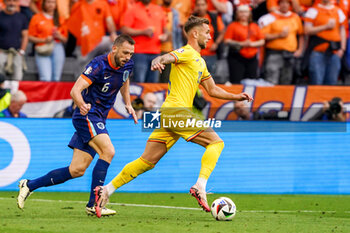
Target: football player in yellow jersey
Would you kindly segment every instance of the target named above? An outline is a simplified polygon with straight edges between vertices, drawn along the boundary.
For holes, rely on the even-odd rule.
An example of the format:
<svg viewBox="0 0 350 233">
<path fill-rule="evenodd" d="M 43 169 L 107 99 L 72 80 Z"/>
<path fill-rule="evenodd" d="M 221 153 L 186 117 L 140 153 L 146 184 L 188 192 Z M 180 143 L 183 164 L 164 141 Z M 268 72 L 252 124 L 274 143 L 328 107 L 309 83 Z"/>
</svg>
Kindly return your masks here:
<svg viewBox="0 0 350 233">
<path fill-rule="evenodd" d="M 151 69 L 162 71 L 166 64 L 172 64 L 168 89 L 169 87 L 168 95 L 161 109 L 173 109 L 165 111 L 179 111 L 183 113 L 193 114 L 186 108 L 191 108 L 196 91 L 200 83 L 211 97 L 229 100 L 241 101 L 245 100 L 252 101 L 252 97 L 246 93 L 234 94 L 230 93 L 215 85 L 214 81 L 207 69 L 205 62 L 200 55 L 200 51 L 206 47 L 207 42 L 211 39 L 209 26 L 209 22 L 207 19 L 191 16 L 184 26 L 184 29 L 188 39 L 188 45 L 167 54 L 158 57 L 153 60 Z M 99 209 L 103 207 L 107 204 L 109 197 L 114 191 L 135 178 L 139 175 L 153 168 L 157 163 L 180 137 L 200 145 L 206 148 L 201 161 L 201 168 L 197 182 L 190 188 L 190 192 L 197 200 L 199 204 L 205 211 L 209 212 L 210 208 L 208 205 L 206 195 L 206 184 L 209 177 L 214 168 L 224 146 L 224 143 L 211 127 L 205 129 L 201 128 L 194 128 L 180 131 L 178 128 L 162 129 L 155 129 L 147 142 L 145 150 L 141 157 L 125 166 L 121 172 L 106 186 L 99 186 L 95 188 L 96 200 L 96 211 L 98 216 Z"/>
</svg>

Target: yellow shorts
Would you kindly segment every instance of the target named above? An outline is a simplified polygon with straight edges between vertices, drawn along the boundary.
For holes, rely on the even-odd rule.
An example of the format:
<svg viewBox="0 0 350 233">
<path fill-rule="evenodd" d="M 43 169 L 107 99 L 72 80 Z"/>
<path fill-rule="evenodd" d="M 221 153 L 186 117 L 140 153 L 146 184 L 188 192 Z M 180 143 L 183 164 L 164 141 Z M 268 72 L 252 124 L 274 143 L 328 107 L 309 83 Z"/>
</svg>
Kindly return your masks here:
<svg viewBox="0 0 350 233">
<path fill-rule="evenodd" d="M 197 121 L 201 121 L 200 117 L 194 113 L 191 109 L 187 108 L 168 108 L 166 109 L 161 109 L 161 129 L 155 129 L 149 137 L 148 141 L 154 142 L 158 142 L 166 144 L 168 150 L 175 144 L 180 137 L 184 138 L 186 141 L 190 141 L 196 137 L 208 128 L 201 125 L 196 124 Z"/>
</svg>

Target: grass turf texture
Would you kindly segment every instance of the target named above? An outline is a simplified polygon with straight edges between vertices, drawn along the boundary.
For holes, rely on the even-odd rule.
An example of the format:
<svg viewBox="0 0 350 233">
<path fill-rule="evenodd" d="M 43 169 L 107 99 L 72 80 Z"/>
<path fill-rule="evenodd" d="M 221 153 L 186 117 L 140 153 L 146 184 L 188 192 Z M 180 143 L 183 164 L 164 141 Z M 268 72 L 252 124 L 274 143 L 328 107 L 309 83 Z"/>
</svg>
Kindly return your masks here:
<svg viewBox="0 0 350 233">
<path fill-rule="evenodd" d="M 35 233 L 48 232 L 52 233 L 57 232 L 69 233 L 90 232 L 189 232 L 260 232 L 302 233 L 343 232 L 350 233 L 350 196 L 300 195 L 254 195 L 232 194 L 215 194 L 207 196 L 210 202 L 221 196 L 226 196 L 230 198 L 236 203 L 238 211 L 232 222 L 218 222 L 208 213 L 194 209 L 170 209 L 154 207 L 146 207 L 110 205 L 107 206 L 118 211 L 116 216 L 100 218 L 85 215 L 85 202 L 88 198 L 88 193 L 42 192 L 36 192 L 27 200 L 24 211 L 19 210 L 16 205 L 17 192 L 0 192 L 0 233 L 22 233 L 31 232 Z M 188 194 L 174 193 L 115 193 L 111 198 L 110 203 L 121 203 L 189 207 L 194 208 L 198 207 L 195 199 Z M 42 201 L 44 200 L 58 200 L 56 201 Z"/>
</svg>

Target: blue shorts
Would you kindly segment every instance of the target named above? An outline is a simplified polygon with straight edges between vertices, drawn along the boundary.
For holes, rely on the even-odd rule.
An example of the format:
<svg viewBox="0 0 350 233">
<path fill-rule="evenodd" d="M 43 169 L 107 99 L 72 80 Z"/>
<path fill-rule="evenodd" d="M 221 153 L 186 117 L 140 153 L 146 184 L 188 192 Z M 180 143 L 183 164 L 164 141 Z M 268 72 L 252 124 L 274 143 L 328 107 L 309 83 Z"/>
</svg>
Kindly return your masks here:
<svg viewBox="0 0 350 233">
<path fill-rule="evenodd" d="M 94 116 L 86 116 L 86 118 L 85 119 L 81 118 L 75 119 L 72 120 L 74 128 L 76 129 L 76 131 L 72 137 L 68 145 L 72 149 L 76 148 L 83 151 L 88 153 L 94 158 L 96 151 L 88 144 L 91 139 L 99 134 L 108 134 L 108 132 L 105 126 L 105 121 L 102 119 L 98 117 Z"/>
</svg>

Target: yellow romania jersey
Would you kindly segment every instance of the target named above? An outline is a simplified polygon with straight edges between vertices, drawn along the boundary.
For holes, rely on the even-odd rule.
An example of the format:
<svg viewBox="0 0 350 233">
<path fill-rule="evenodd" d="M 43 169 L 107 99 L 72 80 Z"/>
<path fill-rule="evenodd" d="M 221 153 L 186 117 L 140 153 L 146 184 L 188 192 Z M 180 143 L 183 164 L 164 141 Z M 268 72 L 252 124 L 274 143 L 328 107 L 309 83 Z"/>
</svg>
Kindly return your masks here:
<svg viewBox="0 0 350 233">
<path fill-rule="evenodd" d="M 212 77 L 211 76 L 207 69 L 206 64 L 204 60 L 197 51 L 187 44 L 187 45 L 170 53 L 176 60 L 171 66 L 171 71 L 169 79 L 168 88 L 168 95 L 162 107 L 185 107 L 192 108 L 193 100 L 199 85 L 203 81 L 208 79 Z"/>
</svg>

